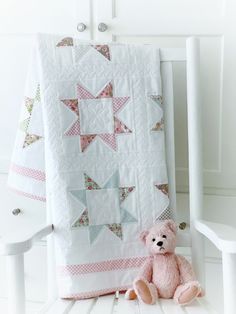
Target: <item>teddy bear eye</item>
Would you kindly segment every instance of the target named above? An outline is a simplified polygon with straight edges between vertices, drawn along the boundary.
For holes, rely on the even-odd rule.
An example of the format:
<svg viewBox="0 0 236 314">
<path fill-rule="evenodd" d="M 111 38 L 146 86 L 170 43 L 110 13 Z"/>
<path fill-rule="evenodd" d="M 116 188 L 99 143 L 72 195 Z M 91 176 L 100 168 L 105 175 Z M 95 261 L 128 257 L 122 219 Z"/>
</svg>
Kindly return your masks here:
<svg viewBox="0 0 236 314">
<path fill-rule="evenodd" d="M 166 235 L 163 235 L 162 238 L 167 238 Z"/>
<path fill-rule="evenodd" d="M 152 241 L 155 242 L 155 238 L 153 238 Z"/>
</svg>

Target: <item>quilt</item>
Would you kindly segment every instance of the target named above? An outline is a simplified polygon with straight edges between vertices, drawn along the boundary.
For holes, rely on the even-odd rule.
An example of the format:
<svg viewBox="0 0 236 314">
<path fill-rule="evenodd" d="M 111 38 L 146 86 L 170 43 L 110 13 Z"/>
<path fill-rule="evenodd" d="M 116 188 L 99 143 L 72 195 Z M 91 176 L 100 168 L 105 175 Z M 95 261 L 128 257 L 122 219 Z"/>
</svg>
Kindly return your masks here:
<svg viewBox="0 0 236 314">
<path fill-rule="evenodd" d="M 8 186 L 16 192 L 39 201 L 45 201 L 55 228 L 54 232 L 56 259 L 56 268 L 60 298 L 80 299 L 91 297 L 129 288 L 147 253 L 139 239 L 140 232 L 149 227 L 158 219 L 172 218 L 172 211 L 169 206 L 167 170 L 166 166 L 164 136 L 164 123 L 159 48 L 152 45 L 86 42 L 82 42 L 77 38 L 63 37 L 52 35 L 38 35 L 31 59 L 20 121 L 9 174 Z"/>
</svg>

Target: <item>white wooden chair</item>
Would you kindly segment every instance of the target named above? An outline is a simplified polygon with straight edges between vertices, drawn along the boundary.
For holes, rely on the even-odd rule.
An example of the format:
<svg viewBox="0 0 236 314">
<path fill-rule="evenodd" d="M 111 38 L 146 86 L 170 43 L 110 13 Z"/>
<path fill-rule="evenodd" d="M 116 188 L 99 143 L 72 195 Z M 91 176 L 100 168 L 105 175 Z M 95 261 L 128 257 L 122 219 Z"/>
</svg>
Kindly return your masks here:
<svg viewBox="0 0 236 314">
<path fill-rule="evenodd" d="M 190 198 L 190 230 L 179 232 L 178 246 L 191 247 L 193 266 L 200 282 L 204 287 L 204 266 L 203 235 L 213 242 L 222 253 L 223 261 L 224 314 L 236 314 L 236 229 L 228 226 L 202 220 L 203 216 L 202 157 L 200 78 L 199 73 L 199 43 L 197 38 L 188 38 L 186 49 L 161 49 L 161 66 L 163 81 L 163 88 L 166 128 L 166 146 L 171 206 L 176 207 L 175 174 L 174 141 L 174 116 L 172 66 L 172 61 L 187 61 L 187 87 L 188 121 L 189 176 Z M 124 296 L 118 293 L 93 299 L 78 301 L 68 301 L 58 299 L 57 294 L 53 241 L 53 228 L 48 218 L 48 225 L 36 228 L 33 232 L 17 230 L 14 234 L 6 235 L 0 242 L 0 255 L 6 255 L 7 261 L 9 314 L 25 314 L 24 258 L 24 253 L 31 249 L 34 243 L 43 237 L 48 236 L 47 244 L 48 256 L 48 302 L 39 313 L 62 314 L 68 313 L 72 314 L 95 313 L 101 314 L 116 313 L 128 314 L 137 313 L 144 314 L 159 313 L 196 314 L 215 313 L 209 306 L 204 298 L 200 298 L 193 304 L 184 308 L 174 304 L 173 300 L 160 300 L 157 305 L 149 306 L 137 301 L 124 301 Z"/>
</svg>

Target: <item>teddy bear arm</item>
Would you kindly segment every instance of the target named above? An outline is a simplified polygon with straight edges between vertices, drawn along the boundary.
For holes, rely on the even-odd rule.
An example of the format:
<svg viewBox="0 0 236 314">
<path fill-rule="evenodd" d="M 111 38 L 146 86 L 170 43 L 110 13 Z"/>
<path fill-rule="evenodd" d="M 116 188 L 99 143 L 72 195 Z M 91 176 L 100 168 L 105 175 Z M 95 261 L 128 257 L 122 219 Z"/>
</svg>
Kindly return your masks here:
<svg viewBox="0 0 236 314">
<path fill-rule="evenodd" d="M 138 278 L 146 279 L 149 282 L 151 282 L 152 278 L 152 272 L 153 264 L 151 259 L 147 259 L 141 268 L 138 275 Z"/>
<path fill-rule="evenodd" d="M 178 267 L 179 269 L 181 282 L 184 283 L 197 280 L 193 270 L 192 266 L 185 257 L 178 255 L 176 256 L 177 260 Z"/>
</svg>

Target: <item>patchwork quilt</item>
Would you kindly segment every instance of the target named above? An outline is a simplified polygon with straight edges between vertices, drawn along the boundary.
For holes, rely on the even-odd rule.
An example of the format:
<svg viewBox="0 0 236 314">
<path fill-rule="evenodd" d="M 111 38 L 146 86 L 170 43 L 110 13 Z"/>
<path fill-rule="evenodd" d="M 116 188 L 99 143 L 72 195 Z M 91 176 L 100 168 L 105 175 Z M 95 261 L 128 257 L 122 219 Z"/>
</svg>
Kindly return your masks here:
<svg viewBox="0 0 236 314">
<path fill-rule="evenodd" d="M 165 156 L 163 106 L 161 82 L 159 49 L 152 45 L 82 42 L 75 38 L 46 35 L 39 35 L 32 55 L 21 117 L 9 175 L 9 186 L 18 193 L 36 200 L 45 201 L 55 228 L 56 267 L 60 298 L 86 298 L 128 288 L 147 254 L 139 239 L 139 235 L 142 230 L 149 227 L 158 219 L 171 218 L 172 212 L 169 207 L 168 184 Z"/>
</svg>

